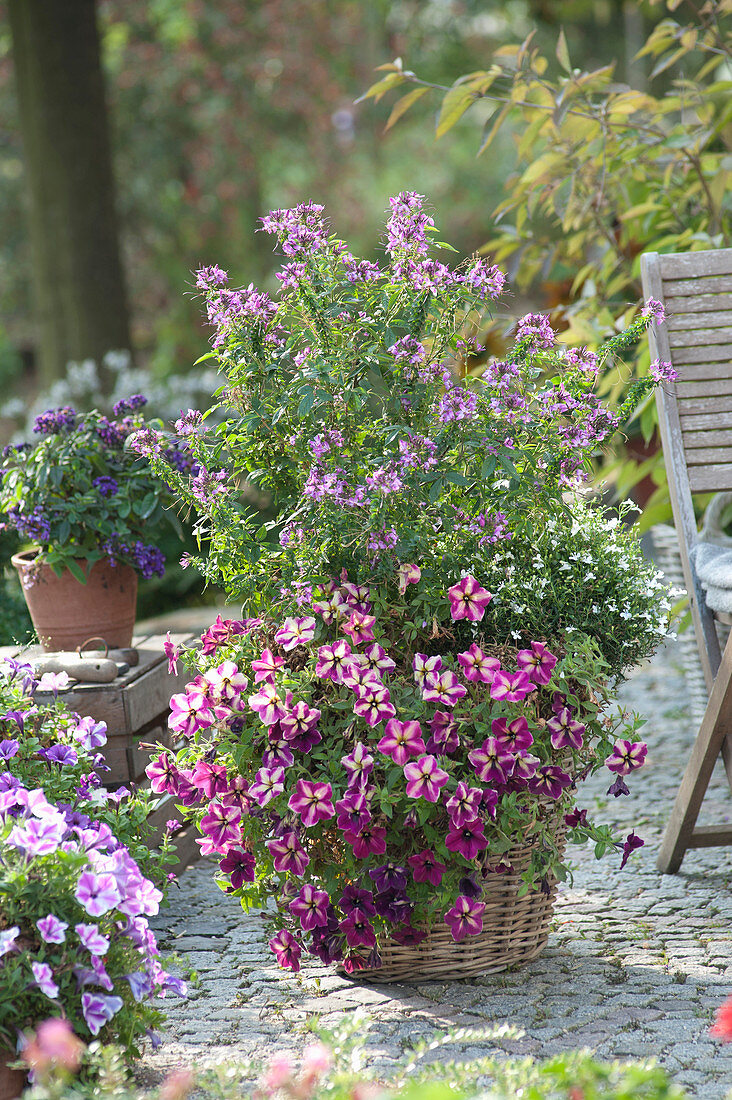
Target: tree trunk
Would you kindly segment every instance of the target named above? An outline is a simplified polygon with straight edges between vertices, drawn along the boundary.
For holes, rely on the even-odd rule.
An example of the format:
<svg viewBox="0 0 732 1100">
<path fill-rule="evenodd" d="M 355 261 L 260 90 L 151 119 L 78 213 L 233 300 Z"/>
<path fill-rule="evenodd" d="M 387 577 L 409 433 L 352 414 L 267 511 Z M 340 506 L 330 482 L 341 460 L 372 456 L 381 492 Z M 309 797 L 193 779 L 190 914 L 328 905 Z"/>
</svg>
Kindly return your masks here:
<svg viewBox="0 0 732 1100">
<path fill-rule="evenodd" d="M 9 0 L 9 11 L 28 186 L 29 218 L 39 332 L 38 361 L 43 384 L 63 376 L 68 361 L 93 357 L 99 364 L 106 351 L 130 348 L 127 304 L 120 254 L 95 0 Z"/>
</svg>

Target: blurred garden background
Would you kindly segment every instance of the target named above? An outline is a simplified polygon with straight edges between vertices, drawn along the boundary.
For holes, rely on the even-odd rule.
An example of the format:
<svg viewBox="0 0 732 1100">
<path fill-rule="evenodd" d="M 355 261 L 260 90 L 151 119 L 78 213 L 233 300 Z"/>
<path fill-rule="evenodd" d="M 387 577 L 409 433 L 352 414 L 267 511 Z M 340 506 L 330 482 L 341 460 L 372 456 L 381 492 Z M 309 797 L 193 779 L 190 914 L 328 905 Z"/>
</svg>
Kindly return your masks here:
<svg viewBox="0 0 732 1100">
<path fill-rule="evenodd" d="M 190 272 L 216 262 L 238 283 L 276 290 L 270 240 L 251 228 L 269 210 L 311 200 L 324 203 L 335 230 L 366 258 L 375 258 L 388 197 L 406 189 L 426 194 L 442 232 L 466 255 L 485 250 L 511 275 L 505 315 L 519 306 L 549 311 L 570 344 L 590 343 L 632 317 L 640 301 L 638 255 L 649 248 L 670 251 L 728 245 L 732 128 L 730 3 L 722 0 L 197 0 L 2 0 L 0 14 L 0 441 L 28 437 L 33 414 L 48 405 L 96 406 L 140 389 L 152 397 L 150 412 L 168 420 L 186 406 L 206 407 L 217 381 L 205 363 L 195 366 L 209 340 Z M 652 519 L 668 515 L 653 448 L 654 412 L 650 405 L 633 429 L 635 451 L 618 465 L 601 456 L 621 495 L 651 474 Z M 199 581 L 174 569 L 142 593 L 141 614 L 201 595 Z M 484 335 L 489 352 L 499 350 L 507 327 L 500 308 Z M 165 550 L 173 563 L 182 551 L 177 543 Z"/>
</svg>

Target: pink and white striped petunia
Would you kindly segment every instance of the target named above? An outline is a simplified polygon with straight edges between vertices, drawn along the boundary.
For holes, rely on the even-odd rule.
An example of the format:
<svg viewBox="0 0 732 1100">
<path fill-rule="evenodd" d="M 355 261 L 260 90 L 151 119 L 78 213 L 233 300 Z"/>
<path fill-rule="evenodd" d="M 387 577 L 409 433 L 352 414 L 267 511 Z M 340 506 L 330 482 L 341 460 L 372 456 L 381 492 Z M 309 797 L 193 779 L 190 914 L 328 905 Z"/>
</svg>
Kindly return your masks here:
<svg viewBox="0 0 732 1100">
<path fill-rule="evenodd" d="M 378 683 L 367 681 L 356 689 L 357 699 L 353 709 L 356 715 L 363 718 L 372 727 L 383 721 L 393 718 L 396 713 L 394 706 L 390 703 L 390 692 L 386 687 Z"/>
<path fill-rule="evenodd" d="M 274 654 L 269 648 L 265 648 L 262 652 L 260 657 L 252 662 L 252 669 L 254 673 L 254 682 L 258 683 L 263 681 L 267 683 L 273 683 L 277 670 L 284 665 L 284 659 Z"/>
<path fill-rule="evenodd" d="M 422 690 L 422 698 L 426 701 L 440 703 L 448 707 L 453 707 L 463 697 L 467 694 L 467 689 L 460 683 L 456 674 L 448 669 L 444 669 L 438 672 L 430 672 L 426 674 Z"/>
<path fill-rule="evenodd" d="M 376 620 L 375 616 L 366 613 L 355 609 L 341 627 L 343 632 L 351 636 L 352 642 L 355 645 L 374 640 L 373 628 L 375 624 Z"/>
<path fill-rule="evenodd" d="M 275 635 L 275 640 L 286 652 L 299 645 L 312 641 L 315 633 L 316 621 L 314 617 L 287 617 L 282 626 Z"/>
<path fill-rule="evenodd" d="M 393 672 L 396 666 L 394 661 L 389 657 L 384 649 L 378 643 L 374 643 L 365 650 L 362 656 L 362 662 L 365 667 L 381 676 L 387 673 Z"/>
<path fill-rule="evenodd" d="M 223 701 L 231 703 L 241 695 L 248 685 L 247 677 L 239 671 L 238 667 L 233 661 L 225 661 L 216 668 L 208 670 L 203 676 L 210 688 L 210 695 L 217 701 Z"/>
<path fill-rule="evenodd" d="M 295 831 L 289 831 L 281 836 L 264 842 L 272 855 L 275 870 L 290 872 L 299 876 L 303 874 L 310 861 L 309 857 L 302 847 Z"/>
<path fill-rule="evenodd" d="M 258 692 L 248 698 L 248 704 L 252 711 L 256 713 L 262 723 L 267 726 L 271 726 L 287 715 L 287 710 L 274 685 L 263 681 Z"/>
<path fill-rule="evenodd" d="M 297 896 L 289 903 L 289 911 L 299 919 L 303 931 L 310 931 L 315 928 L 326 926 L 328 922 L 328 909 L 330 902 L 330 897 L 325 891 L 316 889 L 311 883 L 306 883 L 300 890 Z"/>
<path fill-rule="evenodd" d="M 264 807 L 274 798 L 281 794 L 284 788 L 284 780 L 285 770 L 282 766 L 271 768 L 263 767 L 256 773 L 254 782 L 249 789 L 249 795 L 256 800 L 259 806 Z"/>
<path fill-rule="evenodd" d="M 437 802 L 440 790 L 449 780 L 449 773 L 439 768 L 436 757 L 428 754 L 421 757 L 415 762 L 407 763 L 404 768 L 405 779 L 407 780 L 406 789 L 407 796 L 413 798 L 422 798 L 430 802 Z"/>
<path fill-rule="evenodd" d="M 452 620 L 466 619 L 473 622 L 482 620 L 484 616 L 486 607 L 492 598 L 491 594 L 481 586 L 473 576 L 469 574 L 448 589 L 448 595 Z"/>
<path fill-rule="evenodd" d="M 210 839 L 215 851 L 225 854 L 228 848 L 239 843 L 242 837 L 242 832 L 240 824 L 242 815 L 240 809 L 235 806 L 225 806 L 218 802 L 211 802 L 208 812 L 202 819 L 200 823 L 201 832 Z"/>
<path fill-rule="evenodd" d="M 330 783 L 312 781 L 301 779 L 296 784 L 295 792 L 290 796 L 288 803 L 289 808 L 300 815 L 304 826 L 310 827 L 335 816 L 335 811 L 332 801 L 332 787 Z"/>
<path fill-rule="evenodd" d="M 446 808 L 449 815 L 454 829 L 458 829 L 468 822 L 478 818 L 483 797 L 483 793 L 479 788 L 469 787 L 462 781 L 458 783 L 456 791 L 446 802 Z"/>
<path fill-rule="evenodd" d="M 331 645 L 323 645 L 318 648 L 318 657 L 315 670 L 317 676 L 329 679 L 337 683 L 342 681 L 344 670 L 344 666 L 350 660 L 352 653 L 349 643 L 344 640 L 340 640 Z"/>
<path fill-rule="evenodd" d="M 385 755 L 389 756 L 396 764 L 403 766 L 411 756 L 416 756 L 426 751 L 420 724 L 416 721 L 401 722 L 395 718 L 386 723 L 384 735 L 378 743 L 377 748 Z"/>
<path fill-rule="evenodd" d="M 647 744 L 643 742 L 633 742 L 623 739 L 616 742 L 611 753 L 605 760 L 606 767 L 619 775 L 625 775 L 643 766 L 647 755 Z"/>
<path fill-rule="evenodd" d="M 348 787 L 362 787 L 366 785 L 369 776 L 373 770 L 374 760 L 363 743 L 359 741 L 355 745 L 351 753 L 340 759 L 348 774 Z"/>
<path fill-rule="evenodd" d="M 420 653 L 414 655 L 412 666 L 414 671 L 414 679 L 420 688 L 424 685 L 425 677 L 430 673 L 437 672 L 442 669 L 442 659 L 440 655 L 430 656 Z"/>
<path fill-rule="evenodd" d="M 458 660 L 467 679 L 473 682 L 492 683 L 495 672 L 500 668 L 500 661 L 496 658 L 486 656 L 480 647 L 473 643 L 468 650 L 458 655 Z"/>
<path fill-rule="evenodd" d="M 552 745 L 556 749 L 569 747 L 579 750 L 583 745 L 583 735 L 586 729 L 585 725 L 573 718 L 571 709 L 565 706 L 556 715 L 547 722 L 547 728 L 550 732 Z"/>
<path fill-rule="evenodd" d="M 510 721 L 504 717 L 493 720 L 491 724 L 492 735 L 506 748 L 512 752 L 529 749 L 533 742 L 533 737 L 529 729 L 527 719 L 522 715 Z"/>
<path fill-rule="evenodd" d="M 280 726 L 285 740 L 290 741 L 315 729 L 321 716 L 321 710 L 309 707 L 304 701 L 300 700 L 290 708 L 289 712 L 280 720 Z"/>
<path fill-rule="evenodd" d="M 557 657 L 550 652 L 544 643 L 532 641 L 528 650 L 520 650 L 517 655 L 517 665 L 518 669 L 526 671 L 531 682 L 544 686 L 550 682 L 553 670 L 557 662 Z"/>
<path fill-rule="evenodd" d="M 170 701 L 170 714 L 168 720 L 170 729 L 190 738 L 200 729 L 205 729 L 214 724 L 215 716 L 211 708 L 209 699 L 203 692 L 197 690 L 189 692 L 174 694 Z"/>
<path fill-rule="evenodd" d="M 496 783 L 505 784 L 513 770 L 515 759 L 514 755 L 496 738 L 490 737 L 485 740 L 480 748 L 468 752 L 468 759 L 473 766 L 477 777 L 482 783 Z"/>
<path fill-rule="evenodd" d="M 535 689 L 535 685 L 529 680 L 528 674 L 524 671 L 519 671 L 513 674 L 499 668 L 494 676 L 490 691 L 491 698 L 495 700 L 504 700 L 510 702 L 522 701 Z"/>
<path fill-rule="evenodd" d="M 400 594 L 404 595 L 409 584 L 415 584 L 419 582 L 421 578 L 421 571 L 420 567 L 413 563 L 409 564 L 405 563 L 400 565 L 398 571 L 398 589 Z"/>
</svg>

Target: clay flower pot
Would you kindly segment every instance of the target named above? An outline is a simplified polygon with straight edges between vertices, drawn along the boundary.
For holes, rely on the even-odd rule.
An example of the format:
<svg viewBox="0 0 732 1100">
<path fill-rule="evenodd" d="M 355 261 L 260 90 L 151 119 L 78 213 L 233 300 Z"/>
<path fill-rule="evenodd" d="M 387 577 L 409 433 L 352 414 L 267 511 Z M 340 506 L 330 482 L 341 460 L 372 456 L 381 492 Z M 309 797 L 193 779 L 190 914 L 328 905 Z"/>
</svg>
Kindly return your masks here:
<svg viewBox="0 0 732 1100">
<path fill-rule="evenodd" d="M 106 559 L 97 562 L 89 569 L 86 561 L 77 562 L 87 577 L 87 584 L 82 584 L 66 569 L 60 578 L 45 564 L 35 565 L 37 551 L 31 550 L 12 555 L 12 563 L 19 574 L 24 595 L 33 624 L 45 651 L 73 650 L 92 637 L 102 637 L 112 649 L 130 646 L 134 629 L 137 591 L 137 575 L 132 567 L 127 565 L 112 566 Z"/>
<path fill-rule="evenodd" d="M 18 1060 L 18 1055 L 12 1052 L 0 1047 L 0 1100 L 15 1100 L 20 1097 L 25 1087 L 25 1073 L 21 1070 L 9 1068 L 8 1063 L 12 1063 Z"/>
</svg>

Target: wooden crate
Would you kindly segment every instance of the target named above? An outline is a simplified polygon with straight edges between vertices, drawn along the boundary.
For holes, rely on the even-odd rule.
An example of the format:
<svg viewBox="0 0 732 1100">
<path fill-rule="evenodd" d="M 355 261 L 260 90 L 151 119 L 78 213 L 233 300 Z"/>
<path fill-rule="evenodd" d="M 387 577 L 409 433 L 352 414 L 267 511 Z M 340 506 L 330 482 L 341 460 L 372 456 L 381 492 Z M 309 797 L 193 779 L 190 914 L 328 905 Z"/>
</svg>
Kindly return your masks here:
<svg viewBox="0 0 732 1100">
<path fill-rule="evenodd" d="M 107 724 L 107 743 L 103 750 L 110 771 L 104 775 L 104 783 L 111 788 L 132 782 L 139 783 L 145 779 L 144 771 L 150 759 L 149 754 L 140 747 L 140 742 L 159 742 L 170 746 L 170 734 L 167 724 L 170 696 L 182 691 L 191 674 L 180 667 L 177 675 L 169 672 L 163 646 L 165 635 L 142 635 L 133 637 L 133 646 L 139 652 L 139 663 L 109 684 L 92 684 L 76 683 L 68 690 L 59 693 L 58 697 L 72 710 Z M 42 654 L 39 646 L 21 651 L 11 647 L 1 647 L 0 656 L 29 657 Z M 191 644 L 197 637 L 189 632 L 170 636 L 174 644 Z M 35 696 L 39 702 L 46 702 L 53 696 L 38 691 Z"/>
</svg>

